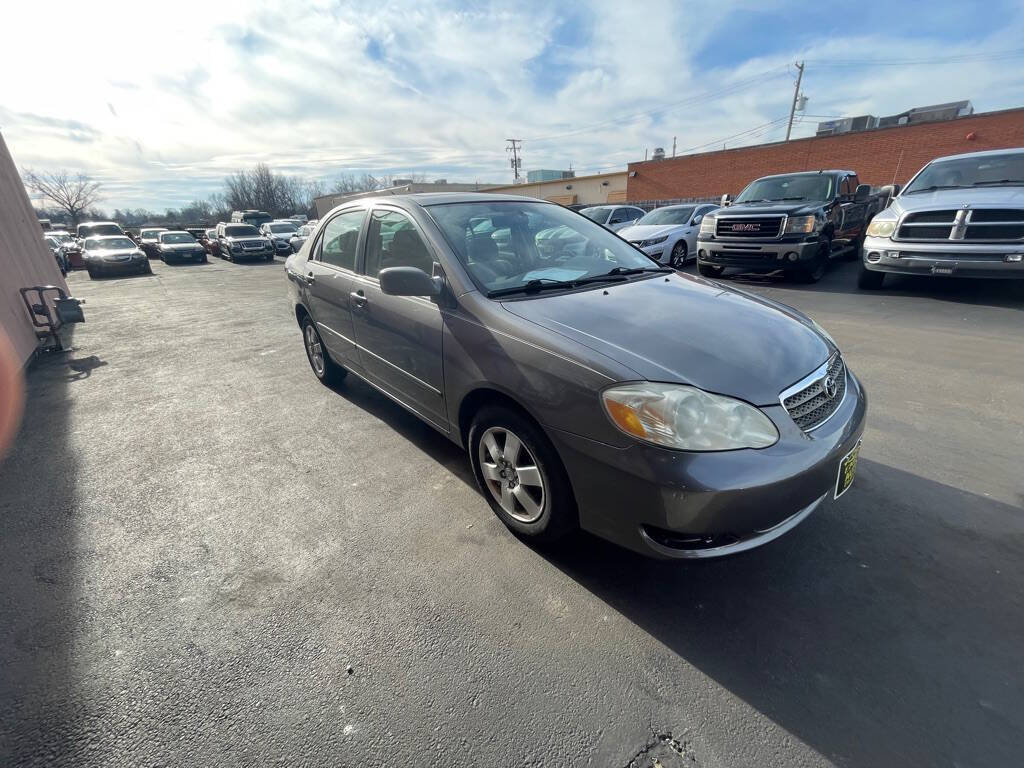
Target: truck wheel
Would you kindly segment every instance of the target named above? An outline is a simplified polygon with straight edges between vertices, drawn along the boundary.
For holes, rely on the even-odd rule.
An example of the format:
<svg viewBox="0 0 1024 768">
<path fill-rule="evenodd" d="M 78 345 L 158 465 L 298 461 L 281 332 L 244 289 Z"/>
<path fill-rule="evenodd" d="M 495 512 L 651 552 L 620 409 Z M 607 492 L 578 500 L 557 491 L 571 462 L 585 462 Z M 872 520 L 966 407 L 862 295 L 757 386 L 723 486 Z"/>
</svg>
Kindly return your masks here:
<svg viewBox="0 0 1024 768">
<path fill-rule="evenodd" d="M 802 282 L 810 284 L 817 283 L 825 274 L 828 264 L 831 252 L 831 240 L 824 240 L 821 245 L 817 256 L 811 263 L 806 266 L 801 268 L 797 273 L 798 279 Z"/>
<path fill-rule="evenodd" d="M 720 266 L 698 263 L 698 271 L 700 275 L 707 277 L 720 277 L 724 271 L 724 267 Z"/>
<path fill-rule="evenodd" d="M 879 290 L 883 285 L 885 277 L 885 272 L 869 270 L 862 263 L 859 271 L 857 283 L 859 288 L 865 290 Z"/>
<path fill-rule="evenodd" d="M 471 464 L 479 486 L 496 516 L 515 534 L 538 543 L 552 543 L 578 528 L 578 513 L 568 477 L 556 450 L 542 430 L 530 419 L 515 409 L 496 405 L 483 407 L 476 415 L 470 428 L 468 443 Z"/>
</svg>

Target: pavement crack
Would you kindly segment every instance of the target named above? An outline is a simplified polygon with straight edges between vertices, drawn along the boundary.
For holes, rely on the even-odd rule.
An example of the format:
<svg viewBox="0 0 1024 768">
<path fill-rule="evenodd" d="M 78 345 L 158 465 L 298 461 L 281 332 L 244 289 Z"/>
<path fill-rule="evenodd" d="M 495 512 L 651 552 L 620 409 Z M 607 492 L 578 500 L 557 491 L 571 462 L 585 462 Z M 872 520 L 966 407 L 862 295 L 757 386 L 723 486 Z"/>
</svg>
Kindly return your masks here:
<svg viewBox="0 0 1024 768">
<path fill-rule="evenodd" d="M 630 757 L 622 768 L 640 768 L 644 766 L 651 768 L 663 768 L 665 764 L 659 758 L 674 755 L 683 760 L 683 765 L 692 766 L 698 766 L 697 759 L 689 741 L 676 739 L 670 731 L 658 731 L 651 727 L 651 738 Z M 650 763 L 646 762 L 643 758 L 650 758 Z"/>
</svg>

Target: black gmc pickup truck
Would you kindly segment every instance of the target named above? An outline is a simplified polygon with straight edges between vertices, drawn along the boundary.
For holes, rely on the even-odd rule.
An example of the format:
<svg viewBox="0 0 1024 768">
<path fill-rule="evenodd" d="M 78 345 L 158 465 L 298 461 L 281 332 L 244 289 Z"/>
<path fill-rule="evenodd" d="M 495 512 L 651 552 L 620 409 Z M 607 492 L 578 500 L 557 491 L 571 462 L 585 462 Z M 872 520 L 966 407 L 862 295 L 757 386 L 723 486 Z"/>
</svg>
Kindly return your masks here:
<svg viewBox="0 0 1024 768">
<path fill-rule="evenodd" d="M 698 271 L 704 276 L 721 277 L 726 267 L 761 272 L 783 270 L 806 282 L 816 282 L 824 275 L 830 258 L 857 257 L 869 220 L 882 208 L 889 191 L 874 195 L 869 185 L 860 184 L 856 172 L 847 170 L 824 170 L 769 176 L 752 181 L 733 201 L 723 195 L 723 207 L 703 216 L 697 242 Z"/>
</svg>

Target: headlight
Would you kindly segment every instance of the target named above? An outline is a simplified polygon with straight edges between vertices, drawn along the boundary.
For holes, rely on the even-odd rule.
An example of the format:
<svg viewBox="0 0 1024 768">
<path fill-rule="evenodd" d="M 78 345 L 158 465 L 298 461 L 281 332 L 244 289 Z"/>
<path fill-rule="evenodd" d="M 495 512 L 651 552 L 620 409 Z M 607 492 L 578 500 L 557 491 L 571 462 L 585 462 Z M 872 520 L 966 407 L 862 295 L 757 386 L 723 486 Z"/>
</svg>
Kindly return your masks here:
<svg viewBox="0 0 1024 768">
<path fill-rule="evenodd" d="M 670 448 L 691 451 L 718 451 L 745 448 L 765 448 L 778 441 L 778 432 L 771 420 L 760 410 L 742 401 L 709 393 L 691 386 L 651 382 L 640 382 L 609 388 L 602 393 L 603 404 L 610 419 L 621 431 L 641 440 Z"/>
<path fill-rule="evenodd" d="M 715 232 L 715 227 L 716 221 L 715 217 L 706 214 L 701 221 L 699 235 L 713 235 Z"/>
<path fill-rule="evenodd" d="M 810 215 L 808 216 L 801 216 L 788 218 L 785 226 L 784 233 L 789 234 L 801 233 L 806 234 L 814 232 L 818 228 L 816 216 Z"/>
<path fill-rule="evenodd" d="M 242 249 L 241 243 L 233 242 L 229 244 L 232 251 L 241 251 Z"/>
<path fill-rule="evenodd" d="M 664 242 L 668 239 L 668 235 L 660 237 L 654 238 L 641 241 L 639 245 L 642 247 L 646 247 Z"/>
<path fill-rule="evenodd" d="M 874 218 L 868 226 L 866 232 L 868 236 L 888 238 L 892 235 L 895 230 L 897 221 L 892 219 L 882 219 Z"/>
</svg>

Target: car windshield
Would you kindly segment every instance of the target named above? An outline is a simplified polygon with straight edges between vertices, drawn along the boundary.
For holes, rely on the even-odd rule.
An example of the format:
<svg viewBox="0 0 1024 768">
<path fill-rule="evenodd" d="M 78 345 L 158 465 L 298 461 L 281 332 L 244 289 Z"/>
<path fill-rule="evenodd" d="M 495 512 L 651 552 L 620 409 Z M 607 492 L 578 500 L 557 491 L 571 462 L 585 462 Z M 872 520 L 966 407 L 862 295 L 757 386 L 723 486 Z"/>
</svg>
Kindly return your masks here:
<svg viewBox="0 0 1024 768">
<path fill-rule="evenodd" d="M 73 238 L 69 234 L 65 233 L 61 233 L 53 236 L 60 242 L 63 243 L 73 242 Z"/>
<path fill-rule="evenodd" d="M 606 206 L 599 206 L 595 207 L 591 207 L 580 210 L 579 213 L 593 221 L 602 222 L 606 221 L 609 213 L 613 208 Z"/>
<path fill-rule="evenodd" d="M 935 161 L 926 166 L 907 187 L 903 194 L 909 194 L 941 188 L 956 188 L 993 185 L 1024 186 L 1024 152 L 995 155 L 969 157 Z"/>
<path fill-rule="evenodd" d="M 225 227 L 224 232 L 225 236 L 230 237 L 234 237 L 255 236 L 259 235 L 259 231 L 254 226 L 248 225 L 235 225 Z"/>
<path fill-rule="evenodd" d="M 209 229 L 205 231 L 205 235 L 208 239 L 213 238 L 216 236 L 216 230 L 214 229 Z"/>
<path fill-rule="evenodd" d="M 298 228 L 293 224 L 270 224 L 268 226 L 271 232 L 276 233 L 280 233 L 295 232 Z"/>
<path fill-rule="evenodd" d="M 687 224 L 692 217 L 694 210 L 694 206 L 684 206 L 682 207 L 665 207 L 651 211 L 635 222 L 635 226 L 650 225 L 664 225 Z"/>
<path fill-rule="evenodd" d="M 171 232 L 167 233 L 162 233 L 159 238 L 161 243 L 174 244 L 178 244 L 195 243 L 195 239 L 191 234 L 184 232 Z"/>
<path fill-rule="evenodd" d="M 117 250 L 136 249 L 136 244 L 130 238 L 124 237 L 118 237 L 114 238 L 100 240 L 98 239 L 87 241 L 87 246 L 99 250 Z M 94 244 L 92 246 L 88 246 L 89 242 Z"/>
<path fill-rule="evenodd" d="M 820 201 L 830 199 L 833 195 L 834 179 L 832 175 L 819 173 L 807 173 L 758 179 L 746 187 L 735 200 L 736 203 L 759 201 Z"/>
<path fill-rule="evenodd" d="M 98 225 L 91 225 L 83 229 L 83 235 L 87 237 L 102 236 L 110 236 L 123 234 L 119 226 L 115 224 L 102 224 Z"/>
<path fill-rule="evenodd" d="M 617 236 L 557 205 L 534 202 L 496 202 L 433 205 L 426 209 L 442 231 L 460 260 L 483 290 L 509 292 L 546 283 L 576 282 L 597 276 L 628 270 L 656 269 L 657 265 Z"/>
<path fill-rule="evenodd" d="M 164 230 L 142 230 L 140 234 L 140 239 L 149 240 L 154 240 L 158 239 L 160 234 Z"/>
</svg>

